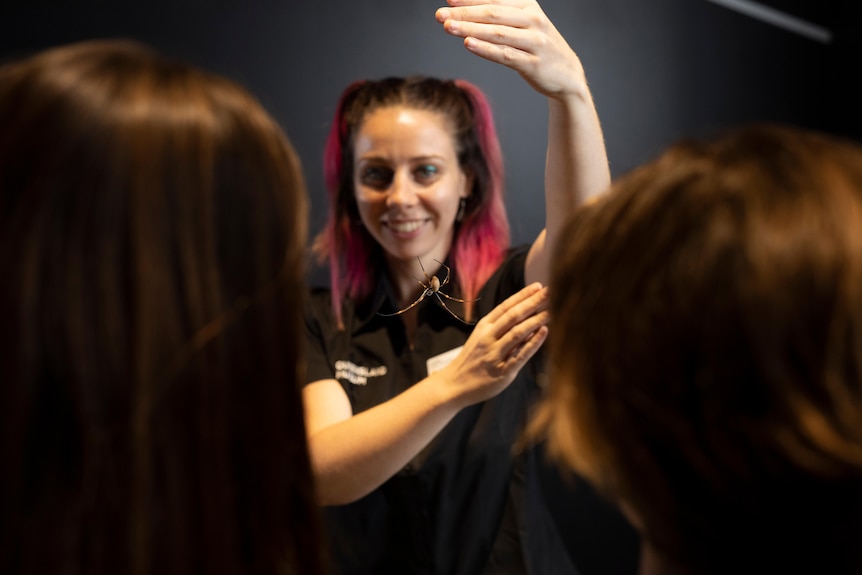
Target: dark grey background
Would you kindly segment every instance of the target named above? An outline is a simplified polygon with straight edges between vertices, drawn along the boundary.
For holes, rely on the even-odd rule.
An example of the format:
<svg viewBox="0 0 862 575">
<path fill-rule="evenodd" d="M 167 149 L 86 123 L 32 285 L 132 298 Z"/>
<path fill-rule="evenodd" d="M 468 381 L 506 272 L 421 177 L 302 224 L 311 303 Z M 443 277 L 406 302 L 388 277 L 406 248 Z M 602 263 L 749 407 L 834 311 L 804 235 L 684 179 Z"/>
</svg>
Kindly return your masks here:
<svg viewBox="0 0 862 575">
<path fill-rule="evenodd" d="M 515 242 L 531 241 L 542 225 L 542 174 L 545 148 L 546 104 L 514 72 L 466 53 L 459 40 L 444 34 L 432 15 L 440 3 L 433 0 L 297 0 L 244 2 L 47 2 L 38 0 L 0 8 L 0 59 L 19 56 L 47 46 L 92 37 L 133 37 L 238 81 L 254 92 L 288 132 L 304 163 L 312 201 L 312 230 L 317 232 L 324 220 L 321 150 L 339 92 L 347 83 L 359 78 L 422 73 L 470 79 L 486 91 L 494 107 L 507 166 L 508 200 Z M 763 0 L 768 4 L 802 15 L 833 31 L 833 43 L 825 44 L 794 35 L 705 0 L 547 0 L 541 5 L 583 60 L 604 127 L 613 175 L 617 175 L 650 158 L 677 137 L 710 132 L 738 122 L 769 120 L 789 122 L 861 138 L 859 105 L 861 91 L 854 86 L 862 71 L 855 53 L 862 30 L 857 0 Z"/>
<path fill-rule="evenodd" d="M 7 5 L 0 10 L 0 59 L 14 58 L 48 46 L 94 37 L 131 37 L 238 81 L 251 90 L 284 127 L 302 159 L 312 199 L 312 231 L 317 232 L 325 219 L 320 153 L 339 92 L 348 83 L 359 78 L 421 73 L 470 79 L 486 91 L 494 107 L 507 167 L 507 198 L 515 243 L 530 242 L 543 225 L 542 180 L 546 131 L 545 99 L 530 90 L 516 73 L 468 54 L 458 39 L 445 35 L 433 15 L 439 3 L 432 0 L 297 0 L 148 2 L 48 2 L 38 0 Z M 803 38 L 704 0 L 544 0 L 543 8 L 582 58 L 603 123 L 613 176 L 649 159 L 678 137 L 703 134 L 746 121 L 776 121 L 793 123 L 861 140 L 859 43 L 862 27 L 858 0 L 762 0 L 765 4 L 802 16 L 832 31 L 831 44 Z M 565 491 L 558 476 L 548 473 L 548 493 L 576 560 L 586 574 L 632 573 L 636 555 L 632 533 L 614 518 L 599 522 L 586 510 L 604 504 L 583 488 Z M 325 277 L 314 271 L 314 282 Z"/>
</svg>

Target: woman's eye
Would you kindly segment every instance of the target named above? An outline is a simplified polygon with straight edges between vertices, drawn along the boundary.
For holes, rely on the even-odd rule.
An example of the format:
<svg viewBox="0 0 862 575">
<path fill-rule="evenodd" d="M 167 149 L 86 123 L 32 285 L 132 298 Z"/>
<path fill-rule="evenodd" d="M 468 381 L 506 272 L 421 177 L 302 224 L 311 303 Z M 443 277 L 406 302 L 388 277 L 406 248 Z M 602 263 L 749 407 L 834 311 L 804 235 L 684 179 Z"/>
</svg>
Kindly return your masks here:
<svg viewBox="0 0 862 575">
<path fill-rule="evenodd" d="M 438 175 L 439 171 L 437 167 L 433 165 L 424 165 L 419 167 L 414 171 L 419 179 L 430 179 L 435 177 Z"/>
<path fill-rule="evenodd" d="M 360 182 L 365 185 L 377 188 L 385 188 L 392 182 L 393 176 L 392 170 L 380 167 L 364 167 L 360 173 Z"/>
</svg>

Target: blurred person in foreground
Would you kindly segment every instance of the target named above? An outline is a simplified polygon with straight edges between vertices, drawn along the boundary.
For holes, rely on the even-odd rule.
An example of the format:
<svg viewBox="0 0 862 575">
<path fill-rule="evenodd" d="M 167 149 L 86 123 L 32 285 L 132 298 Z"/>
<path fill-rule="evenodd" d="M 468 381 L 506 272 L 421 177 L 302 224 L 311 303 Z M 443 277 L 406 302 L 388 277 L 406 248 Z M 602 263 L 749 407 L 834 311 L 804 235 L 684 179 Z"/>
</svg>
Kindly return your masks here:
<svg viewBox="0 0 862 575">
<path fill-rule="evenodd" d="M 743 126 L 713 139 L 678 143 L 654 161 L 617 180 L 609 192 L 571 217 L 560 240 L 549 289 L 551 322 L 549 337 L 550 389 L 530 425 L 530 438 L 548 437 L 549 449 L 563 465 L 584 475 L 620 505 L 643 536 L 641 574 L 807 573 L 856 574 L 862 572 L 862 296 L 862 148 L 830 136 L 785 126 Z"/>
<path fill-rule="evenodd" d="M 103 40 L 56 47 L 0 68 L 0 409 L 0 572 L 11 573 L 120 574 L 320 574 L 323 564 L 298 383 L 303 372 L 301 331 L 307 204 L 303 175 L 297 157 L 281 129 L 248 92 L 231 82 L 160 55 L 136 42 Z"/>
</svg>

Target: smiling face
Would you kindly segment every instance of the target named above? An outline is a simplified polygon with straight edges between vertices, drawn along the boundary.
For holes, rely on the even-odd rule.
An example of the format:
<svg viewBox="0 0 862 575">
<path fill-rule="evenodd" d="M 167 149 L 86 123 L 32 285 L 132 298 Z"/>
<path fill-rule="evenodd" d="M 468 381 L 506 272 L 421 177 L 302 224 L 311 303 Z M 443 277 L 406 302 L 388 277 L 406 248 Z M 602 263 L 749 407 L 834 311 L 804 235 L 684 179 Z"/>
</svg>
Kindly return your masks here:
<svg viewBox="0 0 862 575">
<path fill-rule="evenodd" d="M 398 106 L 378 108 L 367 115 L 356 134 L 354 142 L 354 187 L 359 214 L 366 229 L 383 248 L 390 265 L 398 263 L 413 264 L 418 256 L 427 267 L 434 267 L 433 260 L 444 261 L 452 244 L 455 220 L 461 199 L 469 195 L 472 182 L 459 165 L 454 138 L 445 115 L 435 112 Z"/>
</svg>

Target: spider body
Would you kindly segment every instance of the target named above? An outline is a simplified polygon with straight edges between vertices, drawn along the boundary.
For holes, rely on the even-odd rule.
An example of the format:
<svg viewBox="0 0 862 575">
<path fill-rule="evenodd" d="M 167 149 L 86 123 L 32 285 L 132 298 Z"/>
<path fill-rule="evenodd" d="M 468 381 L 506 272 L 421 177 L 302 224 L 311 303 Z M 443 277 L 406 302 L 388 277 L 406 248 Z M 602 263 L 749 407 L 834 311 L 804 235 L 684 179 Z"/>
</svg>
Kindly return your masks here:
<svg viewBox="0 0 862 575">
<path fill-rule="evenodd" d="M 396 312 L 388 314 L 378 312 L 378 315 L 385 316 L 393 316 L 401 314 L 411 309 L 417 305 L 427 297 L 431 296 L 435 296 L 443 308 L 451 315 L 460 321 L 472 326 L 475 322 L 470 322 L 462 318 L 453 312 L 445 303 L 442 298 L 444 298 L 461 303 L 465 303 L 468 301 L 478 301 L 476 300 L 465 300 L 453 297 L 441 291 L 442 287 L 449 283 L 450 275 L 450 268 L 438 260 L 434 260 L 442 266 L 446 271 L 446 275 L 442 281 L 436 276 L 429 276 L 425 271 L 420 259 L 416 257 L 425 276 L 425 283 L 417 279 L 423 289 L 418 298 L 408 306 Z"/>
</svg>

